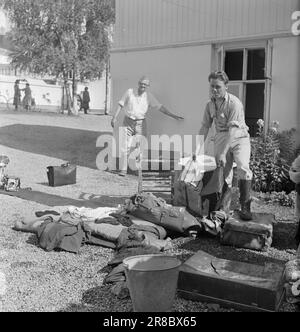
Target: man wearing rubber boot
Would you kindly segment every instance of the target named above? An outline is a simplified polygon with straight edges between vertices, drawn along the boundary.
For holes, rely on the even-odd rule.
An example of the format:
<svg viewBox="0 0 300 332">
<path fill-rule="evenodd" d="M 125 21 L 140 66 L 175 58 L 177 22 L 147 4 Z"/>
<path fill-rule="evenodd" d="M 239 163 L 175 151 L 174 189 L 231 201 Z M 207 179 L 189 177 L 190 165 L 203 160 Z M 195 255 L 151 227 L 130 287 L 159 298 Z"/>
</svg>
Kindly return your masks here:
<svg viewBox="0 0 300 332">
<path fill-rule="evenodd" d="M 215 125 L 216 135 L 214 139 L 214 147 L 216 160 L 218 167 L 224 167 L 224 178 L 228 181 L 233 168 L 233 162 L 236 162 L 239 181 L 241 212 L 240 210 L 240 216 L 243 220 L 248 221 L 252 220 L 251 207 L 251 198 L 250 194 L 253 175 L 249 167 L 251 152 L 251 148 L 249 130 L 245 122 L 245 116 L 243 104 L 238 98 L 227 91 L 228 87 L 229 79 L 226 73 L 222 71 L 218 71 L 210 74 L 209 79 L 212 97 L 206 107 L 201 129 L 199 135 L 204 137 L 204 142 L 208 135 L 209 130 L 213 124 Z M 230 201 L 232 183 L 228 183 L 223 192 L 223 197 L 226 201 L 227 208 Z"/>
</svg>

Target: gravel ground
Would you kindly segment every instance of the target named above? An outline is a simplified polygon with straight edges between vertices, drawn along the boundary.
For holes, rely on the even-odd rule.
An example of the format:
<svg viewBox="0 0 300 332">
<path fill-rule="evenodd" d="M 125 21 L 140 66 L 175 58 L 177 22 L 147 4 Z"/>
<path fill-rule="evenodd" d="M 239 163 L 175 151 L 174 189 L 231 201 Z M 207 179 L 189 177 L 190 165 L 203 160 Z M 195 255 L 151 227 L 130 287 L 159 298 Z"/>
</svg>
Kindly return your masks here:
<svg viewBox="0 0 300 332">
<path fill-rule="evenodd" d="M 0 311 L 10 312 L 132 312 L 132 300 L 121 300 L 112 295 L 109 287 L 103 285 L 103 280 L 108 272 L 106 267 L 109 260 L 113 258 L 114 250 L 91 246 L 84 246 L 78 255 L 61 252 L 46 253 L 37 246 L 37 240 L 34 235 L 16 232 L 11 229 L 16 219 L 33 216 L 35 211 L 48 209 L 57 206 L 72 205 L 92 207 L 101 206 L 115 206 L 123 202 L 125 198 L 136 193 L 137 187 L 137 178 L 133 176 L 121 178 L 109 173 L 96 170 L 95 162 L 98 151 L 96 147 L 96 140 L 100 133 L 109 131 L 110 118 L 105 116 L 81 116 L 77 118 L 54 114 L 10 113 L 2 111 L 0 115 L 0 155 L 8 155 L 11 161 L 7 174 L 21 177 L 22 187 L 31 187 L 34 192 L 39 192 L 38 198 L 30 201 L 4 195 L 0 195 L 0 272 L 5 274 L 6 286 L 0 287 Z M 292 239 L 296 226 L 296 220 L 291 209 L 254 202 L 255 212 L 270 212 L 276 215 L 275 235 L 273 247 L 266 252 L 258 252 L 228 247 L 221 247 L 215 238 L 205 237 L 195 240 L 188 238 L 181 238 L 174 240 L 173 248 L 169 253 L 176 254 L 183 262 L 200 249 L 219 257 L 264 265 L 267 261 L 284 263 L 294 257 L 296 248 L 292 245 Z M 50 165 L 58 165 L 70 159 L 78 164 L 78 181 L 76 185 L 50 189 L 47 185 L 46 167 Z M 232 309 L 224 309 L 214 305 L 188 301 L 176 297 L 173 312 L 235 311 Z M 297 307 L 284 303 L 280 311 L 298 311 Z"/>
</svg>

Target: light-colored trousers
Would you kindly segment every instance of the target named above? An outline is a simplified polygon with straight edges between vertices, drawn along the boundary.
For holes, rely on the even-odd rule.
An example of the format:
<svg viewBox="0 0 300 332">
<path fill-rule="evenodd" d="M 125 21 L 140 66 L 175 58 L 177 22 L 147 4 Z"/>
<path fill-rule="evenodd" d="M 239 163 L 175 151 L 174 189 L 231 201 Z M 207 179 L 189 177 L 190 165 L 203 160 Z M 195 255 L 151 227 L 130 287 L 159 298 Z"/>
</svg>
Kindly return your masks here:
<svg viewBox="0 0 300 332">
<path fill-rule="evenodd" d="M 145 120 L 133 120 L 130 118 L 125 116 L 123 124 L 121 128 L 121 137 L 120 158 L 119 169 L 122 171 L 127 171 L 128 166 L 133 170 L 137 170 L 136 160 L 140 160 L 139 159 L 143 151 L 143 132 L 145 129 Z M 133 154 L 132 150 L 135 150 Z"/>
<path fill-rule="evenodd" d="M 226 164 L 224 170 L 224 176 L 228 185 L 231 186 L 233 177 L 233 164 L 235 161 L 237 168 L 237 172 L 238 180 L 252 180 L 253 174 L 249 166 L 251 154 L 251 147 L 250 138 L 249 134 L 245 135 L 239 135 L 238 131 L 236 137 L 233 141 L 226 156 Z M 221 132 L 216 134 L 214 141 L 215 156 L 217 157 L 219 155 L 224 151 L 225 144 L 228 137 L 228 132 Z"/>
</svg>

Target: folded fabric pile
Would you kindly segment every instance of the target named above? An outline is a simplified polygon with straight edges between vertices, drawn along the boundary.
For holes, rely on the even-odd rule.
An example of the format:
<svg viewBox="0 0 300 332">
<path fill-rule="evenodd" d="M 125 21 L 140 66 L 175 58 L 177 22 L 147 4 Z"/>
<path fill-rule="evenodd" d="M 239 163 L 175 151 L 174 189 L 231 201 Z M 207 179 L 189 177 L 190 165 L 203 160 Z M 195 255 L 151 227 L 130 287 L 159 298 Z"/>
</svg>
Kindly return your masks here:
<svg viewBox="0 0 300 332">
<path fill-rule="evenodd" d="M 300 303 L 300 259 L 295 259 L 290 261 L 286 264 L 285 277 L 286 282 L 285 286 L 286 292 L 286 299 L 288 303 L 293 303 L 291 304 Z"/>
</svg>

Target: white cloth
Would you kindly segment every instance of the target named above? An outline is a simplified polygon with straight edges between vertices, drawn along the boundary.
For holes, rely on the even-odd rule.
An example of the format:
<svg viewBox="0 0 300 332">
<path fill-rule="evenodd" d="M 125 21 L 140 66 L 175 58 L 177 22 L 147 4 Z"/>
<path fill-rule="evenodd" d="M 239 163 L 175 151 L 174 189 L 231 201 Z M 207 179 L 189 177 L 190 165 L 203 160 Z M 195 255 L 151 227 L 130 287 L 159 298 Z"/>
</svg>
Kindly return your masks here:
<svg viewBox="0 0 300 332">
<path fill-rule="evenodd" d="M 86 208 L 78 208 L 73 206 L 69 206 L 67 210 L 72 217 L 80 219 L 84 222 L 94 222 L 97 220 L 109 217 L 110 214 L 118 211 L 118 209 L 116 208 L 101 207 L 96 209 Z"/>
<path fill-rule="evenodd" d="M 210 156 L 204 155 L 198 155 L 195 161 L 190 157 L 180 159 L 179 164 L 180 166 L 184 166 L 184 169 L 181 175 L 180 180 L 181 181 L 197 186 L 202 179 L 203 179 L 205 172 L 214 171 L 217 167 L 216 163 L 215 158 Z"/>
<path fill-rule="evenodd" d="M 124 108 L 125 115 L 134 120 L 141 120 L 145 119 L 146 113 L 148 112 L 149 108 L 153 108 L 160 109 L 162 105 L 156 99 L 151 93 L 146 92 L 139 96 L 137 91 L 133 89 L 128 89 L 118 104 Z"/>
</svg>

